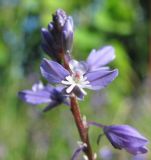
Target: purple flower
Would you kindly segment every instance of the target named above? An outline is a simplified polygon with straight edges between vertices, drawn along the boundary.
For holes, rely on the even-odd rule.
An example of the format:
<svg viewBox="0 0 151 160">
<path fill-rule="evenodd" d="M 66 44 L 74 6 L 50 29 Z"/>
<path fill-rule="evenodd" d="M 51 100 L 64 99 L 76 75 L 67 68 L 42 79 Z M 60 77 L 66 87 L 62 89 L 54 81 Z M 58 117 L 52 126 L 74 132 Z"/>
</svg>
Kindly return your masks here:
<svg viewBox="0 0 151 160">
<path fill-rule="evenodd" d="M 99 90 L 105 87 L 115 79 L 118 74 L 118 70 L 117 69 L 113 70 L 108 70 L 100 68 L 100 69 L 93 71 L 82 72 L 82 71 L 75 70 L 71 68 L 72 72 L 72 74 L 67 70 L 61 65 L 59 63 L 45 59 L 44 59 L 41 64 L 41 67 L 40 67 L 42 75 L 51 83 L 63 84 L 61 85 L 65 86 L 65 89 L 66 93 L 69 94 L 73 93 L 82 100 L 83 96 L 87 94 L 84 89 L 85 88 L 87 88 L 93 90 Z"/>
<path fill-rule="evenodd" d="M 27 103 L 34 105 L 40 105 L 38 104 L 48 103 L 48 106 L 44 108 L 44 111 L 46 111 L 55 107 L 61 104 L 61 103 L 65 103 L 65 104 L 69 105 L 69 104 L 66 98 L 63 94 L 62 91 L 62 87 L 58 87 L 54 88 L 54 87 L 49 85 L 45 86 L 40 82 L 41 83 L 37 83 L 32 86 L 32 90 L 24 90 L 19 92 L 19 97 L 24 101 Z"/>
<path fill-rule="evenodd" d="M 104 132 L 106 136 L 113 146 L 118 149 L 124 149 L 128 151 L 130 153 L 134 155 L 142 153 L 142 154 L 147 152 L 147 149 L 145 145 L 148 143 L 148 140 L 144 137 L 135 129 L 128 125 L 112 125 L 110 126 L 105 126 L 104 128 Z"/>
<path fill-rule="evenodd" d="M 71 52 L 73 39 L 73 22 L 72 17 L 66 15 L 66 13 L 62 10 L 60 9 L 59 8 L 53 16 L 53 21 L 48 24 L 48 28 L 43 28 L 41 29 L 42 37 L 42 47 L 45 52 L 52 58 L 56 61 L 60 63 L 61 63 L 62 54 L 68 54 Z"/>
</svg>

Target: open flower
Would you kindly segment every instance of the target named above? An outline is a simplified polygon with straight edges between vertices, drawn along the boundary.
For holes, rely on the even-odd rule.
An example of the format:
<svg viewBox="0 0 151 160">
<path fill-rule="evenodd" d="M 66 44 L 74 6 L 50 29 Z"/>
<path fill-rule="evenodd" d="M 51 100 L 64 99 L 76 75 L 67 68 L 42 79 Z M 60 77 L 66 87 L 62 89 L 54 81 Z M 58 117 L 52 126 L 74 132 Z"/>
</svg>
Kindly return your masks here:
<svg viewBox="0 0 151 160">
<path fill-rule="evenodd" d="M 48 103 L 48 106 L 44 108 L 44 111 L 46 111 L 55 107 L 61 104 L 61 103 L 65 103 L 65 104 L 69 105 L 69 104 L 66 98 L 62 93 L 62 87 L 56 87 L 56 88 L 52 86 L 48 85 L 46 86 L 42 86 L 44 85 L 40 82 L 41 83 L 37 83 L 32 86 L 32 90 L 24 90 L 19 92 L 19 97 L 24 101 L 27 103 L 34 105 L 40 105 L 38 104 Z"/>
<path fill-rule="evenodd" d="M 148 143 L 148 140 L 143 136 L 135 129 L 128 125 L 113 125 L 109 126 L 105 126 L 103 129 L 106 136 L 113 146 L 118 149 L 124 149 L 128 151 L 130 153 L 134 155 L 142 153 L 146 153 L 147 151 L 147 149 L 145 145 Z"/>
<path fill-rule="evenodd" d="M 115 79 L 118 74 L 118 70 L 117 69 L 113 70 L 108 70 L 100 68 L 101 69 L 93 71 L 81 72 L 76 70 L 71 73 L 58 63 L 57 62 L 45 59 L 43 59 L 40 69 L 43 76 L 44 77 L 51 83 L 61 84 L 66 87 L 65 88 L 66 93 L 69 94 L 73 93 L 78 97 L 82 99 L 84 95 L 86 95 L 84 88 L 87 88 L 93 90 L 99 90 L 105 87 Z"/>
</svg>

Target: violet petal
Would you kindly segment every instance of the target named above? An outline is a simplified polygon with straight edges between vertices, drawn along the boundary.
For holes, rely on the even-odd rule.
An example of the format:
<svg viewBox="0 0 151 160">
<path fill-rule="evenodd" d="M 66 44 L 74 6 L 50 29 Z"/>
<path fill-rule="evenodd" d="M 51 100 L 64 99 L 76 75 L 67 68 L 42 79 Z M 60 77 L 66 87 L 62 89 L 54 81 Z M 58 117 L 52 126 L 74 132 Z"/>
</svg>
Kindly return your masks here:
<svg viewBox="0 0 151 160">
<path fill-rule="evenodd" d="M 58 63 L 54 61 L 46 60 L 48 59 L 43 59 L 43 61 L 42 61 L 40 69 L 41 69 L 41 72 L 43 76 L 44 77 L 51 83 L 61 83 L 61 81 L 65 79 L 65 77 L 69 75 L 70 73 Z"/>
<path fill-rule="evenodd" d="M 72 17 L 68 17 L 63 28 L 62 35 L 62 39 L 63 47 L 66 53 L 70 53 L 71 51 L 73 40 L 73 22 Z"/>
<path fill-rule="evenodd" d="M 134 155 L 140 154 L 144 154 L 148 152 L 148 149 L 145 147 L 135 147 L 137 148 L 133 147 L 126 147 L 125 150 L 128 150 L 126 151 Z"/>
<path fill-rule="evenodd" d="M 19 92 L 19 97 L 24 101 L 30 104 L 35 105 L 41 104 L 44 103 L 50 103 L 51 101 L 50 97 L 50 93 L 46 91 L 43 90 L 39 91 L 35 91 L 37 92 L 30 90 L 24 90 Z"/>
<path fill-rule="evenodd" d="M 47 31 L 49 30 L 45 28 L 42 28 L 41 31 L 43 40 L 44 40 L 47 45 L 49 45 L 53 43 L 53 39 L 54 39 L 51 33 L 52 32 Z"/>
<path fill-rule="evenodd" d="M 97 50 L 92 50 L 90 54 L 87 59 L 87 61 L 88 65 L 92 68 L 90 69 L 95 69 L 99 67 L 103 66 L 107 64 L 113 60 L 115 58 L 114 49 L 112 46 L 106 46 L 102 48 L 96 51 Z"/>
<path fill-rule="evenodd" d="M 116 78 L 118 74 L 118 70 L 117 69 L 110 71 L 105 69 L 101 69 L 99 70 L 87 73 L 85 76 L 88 78 L 86 79 L 90 82 L 90 86 L 91 85 L 93 90 L 97 90 L 101 89 L 105 87 L 109 84 Z"/>
<path fill-rule="evenodd" d="M 78 87 L 76 87 L 78 86 L 74 87 L 73 92 L 80 100 L 83 100 L 84 99 L 84 95 Z"/>
</svg>

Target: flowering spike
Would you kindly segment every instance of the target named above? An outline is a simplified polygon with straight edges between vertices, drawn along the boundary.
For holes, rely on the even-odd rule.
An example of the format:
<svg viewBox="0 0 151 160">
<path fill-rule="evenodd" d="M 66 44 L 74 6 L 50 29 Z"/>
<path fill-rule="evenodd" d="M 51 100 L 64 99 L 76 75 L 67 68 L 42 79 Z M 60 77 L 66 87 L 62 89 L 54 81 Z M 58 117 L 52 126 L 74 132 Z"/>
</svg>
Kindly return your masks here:
<svg viewBox="0 0 151 160">
<path fill-rule="evenodd" d="M 65 55 L 65 54 L 69 54 L 71 51 L 73 39 L 73 22 L 71 17 L 66 15 L 66 14 L 63 10 L 59 9 L 58 9 L 53 16 L 53 21 L 49 23 L 47 28 L 43 28 L 41 29 L 42 37 L 42 45 L 41 45 L 43 49 L 51 58 L 59 63 L 61 63 L 62 59 Z"/>
<path fill-rule="evenodd" d="M 26 102 L 31 104 L 36 105 L 44 103 L 48 103 L 48 106 L 42 111 L 47 111 L 57 106 L 62 103 L 64 103 L 71 106 L 71 111 L 74 117 L 79 133 L 82 142 L 79 143 L 79 146 L 73 155 L 71 160 L 76 160 L 81 151 L 84 153 L 83 157 L 85 160 L 92 159 L 96 159 L 97 155 L 93 153 L 89 139 L 88 128 L 90 125 L 94 125 L 103 129 L 106 136 L 114 147 L 120 149 L 124 148 L 125 149 L 132 154 L 143 153 L 147 152 L 145 145 L 148 141 L 130 126 L 122 125 L 105 126 L 94 122 L 87 122 L 85 115 L 82 119 L 77 100 L 78 99 L 83 99 L 86 94 L 87 96 L 85 89 L 98 90 L 102 89 L 108 85 L 117 77 L 118 73 L 117 69 L 112 70 L 106 65 L 110 62 L 115 58 L 114 49 L 112 46 L 106 46 L 98 50 L 92 50 L 86 61 L 79 62 L 71 58 L 70 52 L 71 54 L 74 33 L 73 30 L 74 27 L 72 17 L 68 16 L 62 9 L 58 9 L 52 16 L 52 22 L 49 23 L 47 28 L 41 28 L 42 40 L 42 47 L 45 52 L 53 59 L 51 60 L 43 59 L 40 68 L 43 77 L 48 80 L 49 83 L 53 83 L 60 86 L 53 87 L 48 85 L 44 86 L 41 84 L 34 84 L 31 90 L 24 90 L 19 93 L 20 98 Z"/>
</svg>

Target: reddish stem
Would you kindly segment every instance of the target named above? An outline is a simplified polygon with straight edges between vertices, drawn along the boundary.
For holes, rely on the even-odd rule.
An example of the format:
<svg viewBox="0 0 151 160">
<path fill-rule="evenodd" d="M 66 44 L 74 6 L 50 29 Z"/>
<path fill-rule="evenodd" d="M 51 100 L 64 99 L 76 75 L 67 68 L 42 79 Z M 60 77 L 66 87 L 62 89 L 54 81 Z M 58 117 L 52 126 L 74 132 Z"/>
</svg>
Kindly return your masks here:
<svg viewBox="0 0 151 160">
<path fill-rule="evenodd" d="M 80 111 L 79 106 L 77 102 L 77 100 L 75 96 L 73 94 L 70 98 L 71 104 L 71 111 L 75 121 L 80 137 L 82 142 L 86 144 L 88 146 L 84 148 L 83 151 L 86 155 L 88 158 L 88 160 L 94 160 L 94 157 L 90 143 L 88 133 L 88 127 L 84 125 Z M 62 57 L 64 63 L 64 67 L 72 74 L 72 71 L 71 71 L 68 63 L 65 58 L 66 57 Z"/>
<path fill-rule="evenodd" d="M 149 43 L 148 41 L 149 49 L 149 78 L 151 78 L 151 1 L 147 2 L 149 3 L 149 21 L 148 19 L 149 27 L 149 32 L 148 30 L 149 34 L 148 32 L 149 36 L 148 34 Z"/>
<path fill-rule="evenodd" d="M 84 143 L 88 146 L 84 149 L 84 152 L 87 156 L 89 160 L 94 160 L 94 158 L 89 140 L 88 131 L 88 127 L 86 126 L 84 126 L 81 115 L 77 101 L 75 96 L 73 96 L 70 98 L 71 102 L 71 111 L 75 121 L 77 127 L 79 132 L 80 137 L 83 143 Z"/>
</svg>

